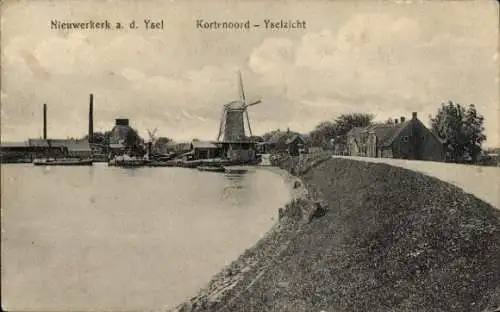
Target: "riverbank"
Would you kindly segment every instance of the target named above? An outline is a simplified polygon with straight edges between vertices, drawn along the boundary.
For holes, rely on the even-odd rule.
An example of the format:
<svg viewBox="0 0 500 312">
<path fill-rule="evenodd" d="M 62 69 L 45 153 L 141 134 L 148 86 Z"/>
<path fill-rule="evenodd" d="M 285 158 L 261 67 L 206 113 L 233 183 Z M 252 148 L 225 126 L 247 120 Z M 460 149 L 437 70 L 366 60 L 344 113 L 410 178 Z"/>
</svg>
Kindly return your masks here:
<svg viewBox="0 0 500 312">
<path fill-rule="evenodd" d="M 289 211 L 267 235 L 220 274 L 215 277 L 206 289 L 177 309 L 176 311 L 359 311 L 493 311 L 500 306 L 500 271 L 500 213 L 495 208 L 451 185 L 415 172 L 382 164 L 365 163 L 341 159 L 331 159 L 316 166 L 300 177 L 308 193 L 307 200 L 314 196 L 323 199 L 329 205 L 325 215 L 307 220 L 293 217 L 293 211 L 301 211 L 311 203 L 306 200 L 296 200 L 284 210 Z"/>
</svg>

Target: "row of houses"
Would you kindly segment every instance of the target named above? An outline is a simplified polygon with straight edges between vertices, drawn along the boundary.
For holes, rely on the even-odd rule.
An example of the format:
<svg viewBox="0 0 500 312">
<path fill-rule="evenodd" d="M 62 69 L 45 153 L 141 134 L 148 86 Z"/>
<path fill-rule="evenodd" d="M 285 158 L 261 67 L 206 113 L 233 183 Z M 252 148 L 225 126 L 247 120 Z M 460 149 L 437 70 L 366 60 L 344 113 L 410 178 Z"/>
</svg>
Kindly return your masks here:
<svg viewBox="0 0 500 312">
<path fill-rule="evenodd" d="M 216 158 L 221 158 L 243 162 L 252 162 L 256 160 L 258 151 L 255 143 L 251 142 L 235 142 L 213 141 L 193 140 L 189 142 L 177 142 L 171 141 L 158 151 L 162 153 L 173 153 L 180 155 L 189 160 L 211 159 Z"/>
<path fill-rule="evenodd" d="M 358 156 L 409 159 L 418 160 L 444 161 L 446 156 L 446 148 L 444 142 L 431 131 L 419 120 L 416 112 L 412 112 L 412 118 L 408 120 L 404 117 L 394 120 L 394 124 L 377 124 L 362 128 L 357 127 L 348 132 L 346 146 L 346 154 L 352 156 Z"/>
</svg>

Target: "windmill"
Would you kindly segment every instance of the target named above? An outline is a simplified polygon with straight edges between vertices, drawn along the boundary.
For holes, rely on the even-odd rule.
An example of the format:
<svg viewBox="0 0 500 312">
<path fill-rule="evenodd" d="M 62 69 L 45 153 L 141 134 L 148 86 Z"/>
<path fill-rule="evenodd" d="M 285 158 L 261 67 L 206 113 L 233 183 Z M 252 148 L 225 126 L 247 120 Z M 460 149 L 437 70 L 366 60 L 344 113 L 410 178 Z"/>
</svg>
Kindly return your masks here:
<svg viewBox="0 0 500 312">
<path fill-rule="evenodd" d="M 156 141 L 156 133 L 158 129 L 156 127 L 153 131 L 147 130 L 150 140 L 150 141 L 153 145 Z"/>
<path fill-rule="evenodd" d="M 154 146 L 155 148 L 156 139 L 156 135 L 157 129 L 156 127 L 153 131 L 147 130 L 149 137 L 149 141 L 147 144 L 147 152 L 150 156 L 153 151 Z"/>
<path fill-rule="evenodd" d="M 217 138 L 217 141 L 224 141 L 228 142 L 233 141 L 242 141 L 246 140 L 245 129 L 245 120 L 247 125 L 250 137 L 252 136 L 252 132 L 247 108 L 254 105 L 261 103 L 260 99 L 256 101 L 250 102 L 247 101 L 244 91 L 241 73 L 242 72 L 238 71 L 239 94 L 240 100 L 232 101 L 224 105 L 220 122 L 219 131 Z"/>
</svg>

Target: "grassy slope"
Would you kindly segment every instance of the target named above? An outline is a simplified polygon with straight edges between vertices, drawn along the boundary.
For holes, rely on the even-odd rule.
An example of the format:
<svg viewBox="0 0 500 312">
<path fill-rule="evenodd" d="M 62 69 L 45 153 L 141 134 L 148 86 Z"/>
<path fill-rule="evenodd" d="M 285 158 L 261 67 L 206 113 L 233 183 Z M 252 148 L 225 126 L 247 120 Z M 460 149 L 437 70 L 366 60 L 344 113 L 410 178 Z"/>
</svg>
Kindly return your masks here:
<svg viewBox="0 0 500 312">
<path fill-rule="evenodd" d="M 311 192 L 318 194 L 329 203 L 329 211 L 325 216 L 283 232 L 282 236 L 269 237 L 251 251 L 253 261 L 259 263 L 244 274 L 235 274 L 240 281 L 233 289 L 217 299 L 215 304 L 195 305 L 185 311 L 445 311 L 486 311 L 500 306 L 500 215 L 498 210 L 450 185 L 414 172 L 381 164 L 371 164 L 333 158 L 303 175 L 302 179 Z M 247 255 L 240 259 L 248 259 Z"/>
</svg>

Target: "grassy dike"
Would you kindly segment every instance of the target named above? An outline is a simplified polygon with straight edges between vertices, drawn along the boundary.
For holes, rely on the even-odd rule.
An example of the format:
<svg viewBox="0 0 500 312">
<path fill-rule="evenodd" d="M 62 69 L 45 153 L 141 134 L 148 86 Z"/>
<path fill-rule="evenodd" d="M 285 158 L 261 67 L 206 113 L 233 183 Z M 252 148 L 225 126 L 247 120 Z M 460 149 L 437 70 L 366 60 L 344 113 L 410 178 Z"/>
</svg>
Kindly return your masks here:
<svg viewBox="0 0 500 312">
<path fill-rule="evenodd" d="M 352 311 L 496 311 L 500 306 L 500 211 L 451 185 L 421 174 L 383 164 L 366 163 L 342 159 L 330 159 L 320 163 L 300 176 L 309 195 L 296 198 L 286 207 L 279 222 L 267 235 L 214 278 L 198 295 L 178 307 L 174 311 Z M 313 201 L 320 199 L 327 204 L 327 211 L 319 214 Z"/>
</svg>

